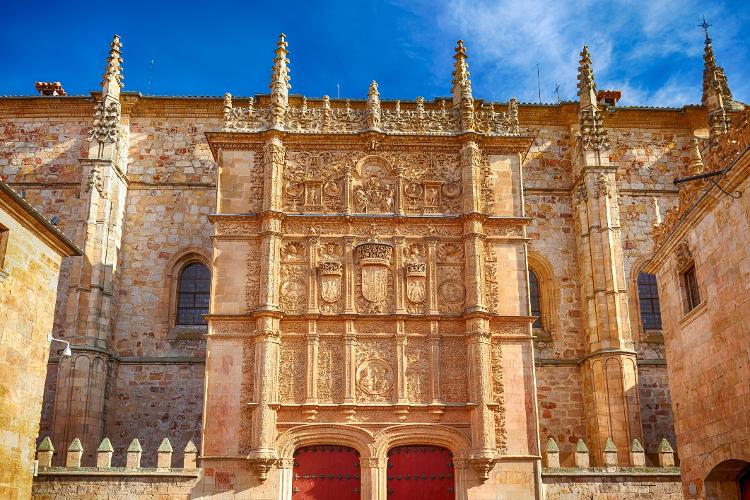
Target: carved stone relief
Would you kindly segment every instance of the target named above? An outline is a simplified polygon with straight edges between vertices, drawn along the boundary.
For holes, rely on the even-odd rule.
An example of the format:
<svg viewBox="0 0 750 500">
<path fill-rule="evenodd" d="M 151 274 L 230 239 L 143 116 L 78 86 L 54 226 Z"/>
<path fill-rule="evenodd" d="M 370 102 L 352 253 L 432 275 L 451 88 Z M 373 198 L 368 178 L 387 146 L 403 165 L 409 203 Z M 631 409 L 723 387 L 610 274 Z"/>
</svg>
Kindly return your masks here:
<svg viewBox="0 0 750 500">
<path fill-rule="evenodd" d="M 294 212 L 342 212 L 344 208 L 344 192 L 346 188 L 346 172 L 352 168 L 355 156 L 343 151 L 303 152 L 288 152 L 284 172 L 283 197 L 285 209 Z"/>
<path fill-rule="evenodd" d="M 317 393 L 319 401 L 324 402 L 340 402 L 343 398 L 343 380 L 344 366 L 343 339 L 339 338 L 327 338 L 323 337 L 320 342 L 318 353 Z"/>
<path fill-rule="evenodd" d="M 465 343 L 463 338 L 450 338 L 443 338 L 441 345 L 441 353 L 440 357 L 441 361 L 441 385 L 443 392 L 443 400 L 446 402 L 467 402 L 466 369 L 467 356 Z"/>
<path fill-rule="evenodd" d="M 332 241 L 326 241 L 318 249 L 320 303 L 319 307 L 322 313 L 337 313 L 341 311 L 342 307 L 343 275 L 342 248 L 340 244 Z"/>
<path fill-rule="evenodd" d="M 490 241 L 486 241 L 484 250 L 485 270 L 485 291 L 486 307 L 492 312 L 498 312 L 499 307 L 497 265 L 497 258 L 495 252 L 495 245 Z"/>
<path fill-rule="evenodd" d="M 366 213 L 384 213 L 393 212 L 396 193 L 396 184 L 391 171 L 389 165 L 381 161 L 376 162 L 372 161 L 364 164 L 359 172 L 355 173 L 353 193 L 353 208 L 355 212 Z"/>
<path fill-rule="evenodd" d="M 430 386 L 429 344 L 427 338 L 410 337 L 406 347 L 406 372 L 407 394 L 409 401 L 413 403 L 429 403 L 431 399 Z"/>
<path fill-rule="evenodd" d="M 359 340 L 357 348 L 356 389 L 358 401 L 371 402 L 388 402 L 393 400 L 393 393 L 395 377 L 394 362 L 394 347 L 392 342 L 380 340 Z"/>
<path fill-rule="evenodd" d="M 358 300 L 358 307 L 361 312 L 374 313 L 383 313 L 391 301 L 392 297 L 392 274 L 389 268 L 393 251 L 393 247 L 385 243 L 369 242 L 356 246 L 356 252 L 359 265 L 358 282 L 360 295 L 362 300 Z"/>
<path fill-rule="evenodd" d="M 415 314 L 420 314 L 424 312 L 424 305 L 427 295 L 426 283 L 427 271 L 427 266 L 425 260 L 426 249 L 422 243 L 413 243 L 404 250 L 406 261 L 405 268 L 407 307 L 408 312 Z"/>
<path fill-rule="evenodd" d="M 261 269 L 260 260 L 260 248 L 256 245 L 251 245 L 248 249 L 247 271 L 246 294 L 246 299 L 248 310 L 252 310 L 258 307 L 259 303 L 259 296 Z"/>
<path fill-rule="evenodd" d="M 304 340 L 296 338 L 283 338 L 280 351 L 279 382 L 279 398 L 282 403 L 300 403 L 304 402 L 305 396 L 305 377 L 306 355 L 306 344 Z"/>
<path fill-rule="evenodd" d="M 243 358 L 242 375 L 241 394 L 240 399 L 242 406 L 242 418 L 247 424 L 240 426 L 240 448 L 242 451 L 251 449 L 253 426 L 249 425 L 252 419 L 252 408 L 247 404 L 253 402 L 254 398 L 255 364 L 255 349 L 254 340 L 246 340 L 243 344 Z"/>
<path fill-rule="evenodd" d="M 496 445 L 499 453 L 505 453 L 507 441 L 504 422 L 505 418 L 504 391 L 503 385 L 502 362 L 502 351 L 500 342 L 493 342 L 491 348 L 492 391 L 492 395 L 494 402 L 498 403 L 498 407 L 494 414 L 494 421 Z"/>
</svg>

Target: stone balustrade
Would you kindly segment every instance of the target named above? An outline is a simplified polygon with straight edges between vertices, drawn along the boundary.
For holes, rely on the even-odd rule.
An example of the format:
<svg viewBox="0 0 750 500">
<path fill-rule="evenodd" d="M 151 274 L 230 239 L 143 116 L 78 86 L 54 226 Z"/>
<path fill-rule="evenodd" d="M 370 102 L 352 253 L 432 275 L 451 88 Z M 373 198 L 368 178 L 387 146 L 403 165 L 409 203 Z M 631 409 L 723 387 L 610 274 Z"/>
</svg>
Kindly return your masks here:
<svg viewBox="0 0 750 500">
<path fill-rule="evenodd" d="M 38 446 L 37 453 L 40 473 L 51 472 L 77 471 L 84 472 L 142 473 L 153 472 L 185 472 L 198 474 L 197 459 L 198 451 L 194 443 L 190 440 L 185 447 L 182 467 L 174 467 L 172 461 L 173 448 L 168 438 L 164 438 L 156 451 L 157 457 L 157 468 L 141 468 L 142 447 L 138 439 L 134 439 L 127 449 L 125 459 L 125 467 L 112 467 L 114 449 L 109 438 L 104 438 L 98 448 L 95 468 L 82 466 L 82 458 L 84 454 L 84 449 L 80 439 L 76 437 L 66 450 L 65 467 L 52 467 L 52 461 L 55 450 L 49 437 L 45 437 Z"/>
</svg>

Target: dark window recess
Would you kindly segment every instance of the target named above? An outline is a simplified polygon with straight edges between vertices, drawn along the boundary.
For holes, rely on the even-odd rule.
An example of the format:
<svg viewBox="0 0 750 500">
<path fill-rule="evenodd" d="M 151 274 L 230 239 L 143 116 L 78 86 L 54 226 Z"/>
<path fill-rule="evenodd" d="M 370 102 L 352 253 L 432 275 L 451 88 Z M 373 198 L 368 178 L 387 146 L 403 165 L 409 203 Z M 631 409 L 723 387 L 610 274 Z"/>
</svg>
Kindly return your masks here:
<svg viewBox="0 0 750 500">
<path fill-rule="evenodd" d="M 694 264 L 692 265 L 683 273 L 683 277 L 687 300 L 688 311 L 692 310 L 700 304 L 700 298 Z"/>
<path fill-rule="evenodd" d="M 178 292 L 177 316 L 176 325 L 205 325 L 206 323 L 202 315 L 208 314 L 209 308 L 210 286 L 210 273 L 205 265 L 198 263 L 191 263 L 184 268 L 180 274 Z"/>
<path fill-rule="evenodd" d="M 538 277 L 530 268 L 529 270 L 529 289 L 531 309 L 531 315 L 537 317 L 533 324 L 533 328 L 542 328 L 541 313 L 541 296 Z"/>
<path fill-rule="evenodd" d="M 641 319 L 644 330 L 662 330 L 662 322 L 660 312 L 659 298 L 657 284 L 655 275 L 647 273 L 639 273 L 637 280 L 638 294 Z"/>
</svg>

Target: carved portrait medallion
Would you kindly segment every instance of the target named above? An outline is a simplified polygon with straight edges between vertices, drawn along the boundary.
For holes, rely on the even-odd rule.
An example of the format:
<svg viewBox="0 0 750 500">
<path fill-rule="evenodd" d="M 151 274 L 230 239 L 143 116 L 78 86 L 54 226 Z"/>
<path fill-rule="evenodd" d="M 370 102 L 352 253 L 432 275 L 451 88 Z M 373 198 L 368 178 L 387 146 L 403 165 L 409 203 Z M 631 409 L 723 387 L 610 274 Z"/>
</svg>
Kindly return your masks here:
<svg viewBox="0 0 750 500">
<path fill-rule="evenodd" d="M 465 287 L 459 280 L 447 280 L 440 284 L 439 289 L 440 297 L 448 303 L 459 304 L 463 302 L 465 297 Z"/>
<path fill-rule="evenodd" d="M 360 364 L 357 370 L 357 385 L 364 393 L 373 396 L 386 395 L 391 388 L 393 381 L 393 377 L 390 365 L 385 361 L 381 359 L 368 359 Z"/>
</svg>

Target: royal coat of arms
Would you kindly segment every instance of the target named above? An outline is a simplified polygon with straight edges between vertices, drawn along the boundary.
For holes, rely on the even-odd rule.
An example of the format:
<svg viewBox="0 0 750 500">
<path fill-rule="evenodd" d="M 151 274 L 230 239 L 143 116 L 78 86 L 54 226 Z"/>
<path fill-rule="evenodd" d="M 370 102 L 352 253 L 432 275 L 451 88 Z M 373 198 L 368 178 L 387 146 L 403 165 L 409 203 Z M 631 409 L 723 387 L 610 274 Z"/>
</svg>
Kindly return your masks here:
<svg viewBox="0 0 750 500">
<path fill-rule="evenodd" d="M 321 263 L 320 274 L 320 292 L 322 300 L 326 302 L 333 303 L 337 302 L 341 296 L 342 268 L 341 262 L 331 261 Z"/>
<path fill-rule="evenodd" d="M 388 290 L 389 265 L 393 249 L 389 244 L 369 242 L 358 246 L 357 251 L 361 268 L 361 291 L 364 298 L 370 302 L 376 304 L 380 304 L 387 298 Z"/>
</svg>

